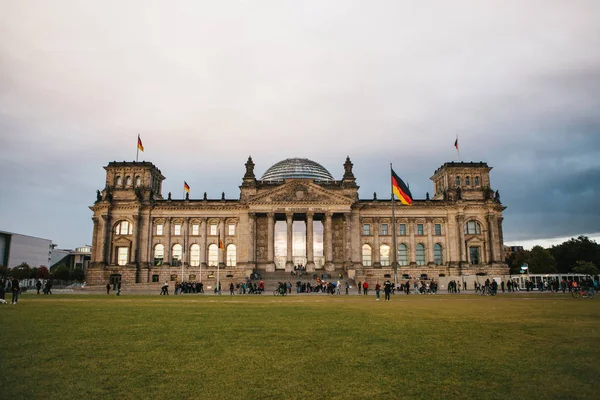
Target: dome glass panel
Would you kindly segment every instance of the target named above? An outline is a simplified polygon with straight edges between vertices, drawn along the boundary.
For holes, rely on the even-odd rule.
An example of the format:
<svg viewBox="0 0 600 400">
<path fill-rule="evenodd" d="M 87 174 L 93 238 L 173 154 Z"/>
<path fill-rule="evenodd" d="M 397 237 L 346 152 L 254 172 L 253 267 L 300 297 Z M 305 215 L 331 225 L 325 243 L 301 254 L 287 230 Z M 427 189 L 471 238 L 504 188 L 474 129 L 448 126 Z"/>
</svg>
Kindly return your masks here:
<svg viewBox="0 0 600 400">
<path fill-rule="evenodd" d="M 286 179 L 312 179 L 322 181 L 333 181 L 334 179 L 332 175 L 321 165 L 311 160 L 303 158 L 291 158 L 279 162 L 271 166 L 262 176 L 261 180 L 268 181 L 278 181 Z"/>
</svg>

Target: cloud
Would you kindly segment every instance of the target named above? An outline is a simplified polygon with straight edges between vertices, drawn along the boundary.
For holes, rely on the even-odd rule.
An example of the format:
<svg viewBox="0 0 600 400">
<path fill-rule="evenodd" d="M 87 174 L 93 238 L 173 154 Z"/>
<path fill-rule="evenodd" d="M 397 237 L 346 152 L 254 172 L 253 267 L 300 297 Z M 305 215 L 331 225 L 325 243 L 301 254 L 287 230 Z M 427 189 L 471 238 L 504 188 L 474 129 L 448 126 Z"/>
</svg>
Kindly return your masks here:
<svg viewBox="0 0 600 400">
<path fill-rule="evenodd" d="M 153 161 L 166 175 L 164 191 L 179 197 L 184 179 L 192 186 L 192 196 L 219 197 L 224 190 L 228 198 L 237 198 L 246 159 L 252 154 L 258 176 L 276 162 L 289 157 L 306 157 L 321 163 L 338 179 L 346 156 L 351 156 L 363 198 L 389 197 L 389 162 L 408 181 L 415 196 L 422 198 L 433 189 L 429 177 L 442 163 L 456 159 L 453 141 L 458 133 L 462 160 L 489 162 L 493 187 L 499 190 L 506 206 L 504 235 L 507 240 L 576 235 L 598 225 L 597 192 L 600 144 L 600 96 L 600 50 L 595 39 L 600 36 L 600 3 L 551 1 L 456 2 L 273 1 L 170 2 L 131 0 L 96 4 L 68 1 L 50 5 L 43 2 L 5 2 L 0 7 L 0 161 L 4 167 L 0 179 L 3 228 L 54 239 L 62 247 L 74 247 L 89 241 L 91 225 L 88 207 L 104 184 L 103 166 L 113 160 L 134 160 L 138 133 L 142 135 L 146 150 L 139 158 Z"/>
</svg>

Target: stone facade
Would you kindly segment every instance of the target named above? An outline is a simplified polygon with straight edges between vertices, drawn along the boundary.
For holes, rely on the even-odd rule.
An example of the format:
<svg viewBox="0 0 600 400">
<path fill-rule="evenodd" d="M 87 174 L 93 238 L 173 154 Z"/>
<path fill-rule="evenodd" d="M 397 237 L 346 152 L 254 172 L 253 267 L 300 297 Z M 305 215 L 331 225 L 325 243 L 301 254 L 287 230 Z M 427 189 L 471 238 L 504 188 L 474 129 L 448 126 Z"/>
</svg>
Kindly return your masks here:
<svg viewBox="0 0 600 400">
<path fill-rule="evenodd" d="M 351 161 L 347 157 L 342 180 L 322 180 L 307 178 L 256 180 L 253 161 L 249 157 L 238 199 L 208 199 L 206 194 L 200 199 L 162 197 L 162 182 L 165 178 L 153 164 L 148 162 L 111 162 L 107 167 L 105 188 L 97 193 L 97 200 L 91 208 L 94 222 L 92 261 L 87 273 L 87 284 L 100 285 L 120 279 L 126 285 L 179 280 L 211 281 L 216 275 L 243 280 L 254 270 L 262 271 L 291 270 L 300 263 L 309 271 L 342 272 L 355 280 L 395 277 L 399 280 L 426 275 L 430 278 L 479 274 L 502 275 L 508 273 L 503 251 L 502 214 L 505 207 L 500 203 L 499 194 L 491 189 L 489 177 L 490 167 L 485 163 L 446 163 L 433 174 L 434 197 L 414 200 L 410 207 L 394 202 L 394 216 L 390 199 L 360 199 Z M 398 246 L 397 254 L 392 251 L 394 240 Z"/>
</svg>

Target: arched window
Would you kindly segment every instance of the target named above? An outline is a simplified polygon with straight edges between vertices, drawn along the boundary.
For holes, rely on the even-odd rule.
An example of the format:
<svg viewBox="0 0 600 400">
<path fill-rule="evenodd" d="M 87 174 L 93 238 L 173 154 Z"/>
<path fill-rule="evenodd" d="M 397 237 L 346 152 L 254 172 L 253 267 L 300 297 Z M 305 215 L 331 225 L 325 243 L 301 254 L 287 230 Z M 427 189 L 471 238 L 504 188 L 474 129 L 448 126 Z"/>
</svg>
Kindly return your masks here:
<svg viewBox="0 0 600 400">
<path fill-rule="evenodd" d="M 436 243 L 434 246 L 434 263 L 437 265 L 442 265 L 443 263 L 443 249 L 441 245 L 442 244 Z"/>
<path fill-rule="evenodd" d="M 208 265 L 216 267 L 218 264 L 218 246 L 215 244 L 210 244 L 208 248 Z"/>
<path fill-rule="evenodd" d="M 456 186 L 460 186 L 460 178 L 458 175 L 456 178 Z"/>
<path fill-rule="evenodd" d="M 174 244 L 172 247 L 172 253 L 171 255 L 172 261 L 171 265 L 175 266 L 179 266 L 181 265 L 182 257 L 182 246 L 179 244 Z"/>
<path fill-rule="evenodd" d="M 399 265 L 403 266 L 407 266 L 408 264 L 408 255 L 407 246 L 404 244 L 400 244 L 398 247 L 398 261 Z"/>
<path fill-rule="evenodd" d="M 200 246 L 197 244 L 193 244 L 190 248 L 190 266 L 194 267 L 200 265 Z"/>
<path fill-rule="evenodd" d="M 467 221 L 465 225 L 465 234 L 481 234 L 481 228 L 480 224 L 476 221 L 474 220 L 470 220 L 472 221 Z"/>
<path fill-rule="evenodd" d="M 470 178 L 468 175 L 465 179 L 465 185 L 468 185 L 466 186 L 470 185 Z"/>
<path fill-rule="evenodd" d="M 477 175 L 474 179 L 474 184 L 475 186 L 479 186 L 479 178 Z"/>
<path fill-rule="evenodd" d="M 389 246 L 384 244 L 380 246 L 380 264 L 383 266 L 389 266 L 390 264 L 390 248 Z"/>
<path fill-rule="evenodd" d="M 132 180 L 130 176 L 127 176 L 125 179 L 125 186 L 131 186 Z"/>
<path fill-rule="evenodd" d="M 155 266 L 159 266 L 163 264 L 164 258 L 164 245 L 160 244 L 156 244 L 154 248 L 154 264 Z"/>
<path fill-rule="evenodd" d="M 115 186 L 121 186 L 122 182 L 122 180 L 121 176 L 116 176 L 115 181 Z"/>
<path fill-rule="evenodd" d="M 426 247 L 422 244 L 417 244 L 416 247 L 416 261 L 417 265 L 421 266 L 426 265 L 425 248 Z"/>
<path fill-rule="evenodd" d="M 362 262 L 363 266 L 371 266 L 371 248 L 368 244 L 364 244 L 362 248 Z"/>
<path fill-rule="evenodd" d="M 227 246 L 226 253 L 226 265 L 229 266 L 236 266 L 236 247 L 234 244 L 230 244 Z"/>
<path fill-rule="evenodd" d="M 116 224 L 115 229 L 115 234 L 118 235 L 131 235 L 132 233 L 132 225 L 130 222 L 126 221 L 120 221 Z"/>
<path fill-rule="evenodd" d="M 135 185 L 136 187 L 140 187 L 141 185 L 141 177 L 139 176 L 137 176 L 135 180 Z"/>
</svg>

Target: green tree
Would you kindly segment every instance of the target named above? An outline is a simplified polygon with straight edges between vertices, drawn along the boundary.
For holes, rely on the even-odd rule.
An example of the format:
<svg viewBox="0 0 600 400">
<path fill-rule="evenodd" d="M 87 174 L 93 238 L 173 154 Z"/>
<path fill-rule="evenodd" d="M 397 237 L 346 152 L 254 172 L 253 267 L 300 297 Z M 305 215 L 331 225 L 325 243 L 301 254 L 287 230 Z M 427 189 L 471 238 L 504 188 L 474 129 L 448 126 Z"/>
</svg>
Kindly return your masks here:
<svg viewBox="0 0 600 400">
<path fill-rule="evenodd" d="M 508 257 L 507 257 L 506 261 L 509 266 L 511 274 L 519 274 L 521 270 L 522 265 L 528 262 L 530 256 L 530 252 L 526 250 L 520 250 L 519 252 L 513 253 Z"/>
<path fill-rule="evenodd" d="M 69 280 L 70 276 L 70 272 L 68 268 L 64 265 L 59 265 L 52 269 L 52 275 L 54 279 L 62 280 L 66 281 Z"/>
<path fill-rule="evenodd" d="M 573 238 L 559 245 L 552 246 L 550 251 L 556 261 L 558 271 L 564 273 L 571 272 L 573 267 L 576 266 L 578 261 L 587 261 L 593 263 L 596 267 L 600 267 L 600 245 L 586 236 L 579 236 L 577 239 Z"/>
<path fill-rule="evenodd" d="M 30 272 L 30 267 L 26 262 L 22 262 L 21 264 L 15 267 L 10 270 L 10 275 L 20 280 L 29 278 Z"/>
<path fill-rule="evenodd" d="M 529 266 L 529 272 L 537 274 L 544 273 L 554 273 L 558 272 L 556 265 L 556 261 L 549 250 L 544 248 L 540 246 L 534 246 L 530 252 L 527 262 Z"/>
<path fill-rule="evenodd" d="M 597 266 L 592 263 L 588 261 L 577 261 L 577 265 L 572 268 L 572 271 L 579 274 L 592 275 L 600 275 L 600 270 Z"/>
<path fill-rule="evenodd" d="M 37 269 L 35 278 L 40 279 L 49 279 L 50 277 L 50 273 L 47 267 L 42 265 Z"/>
<path fill-rule="evenodd" d="M 73 269 L 70 274 L 70 279 L 79 282 L 83 282 L 85 279 L 85 274 L 82 267 L 77 267 Z"/>
</svg>

